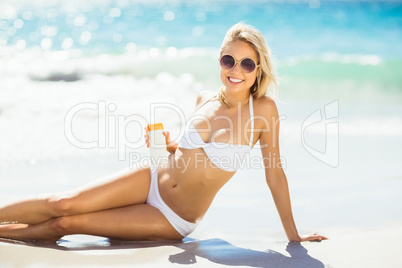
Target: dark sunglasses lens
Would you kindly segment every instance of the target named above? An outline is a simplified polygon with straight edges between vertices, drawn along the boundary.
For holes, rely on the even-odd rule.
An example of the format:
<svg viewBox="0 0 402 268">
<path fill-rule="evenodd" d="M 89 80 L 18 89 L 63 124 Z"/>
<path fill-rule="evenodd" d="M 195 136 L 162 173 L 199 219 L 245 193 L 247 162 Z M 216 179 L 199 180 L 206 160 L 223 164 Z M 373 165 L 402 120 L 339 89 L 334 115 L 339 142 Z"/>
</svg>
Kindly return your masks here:
<svg viewBox="0 0 402 268">
<path fill-rule="evenodd" d="M 241 61 L 241 67 L 244 71 L 248 73 L 254 71 L 254 70 L 256 67 L 255 63 L 252 59 L 246 58 Z"/>
<path fill-rule="evenodd" d="M 234 67 L 235 61 L 233 57 L 229 55 L 226 55 L 222 57 L 220 61 L 221 66 L 226 69 L 230 69 Z"/>
</svg>

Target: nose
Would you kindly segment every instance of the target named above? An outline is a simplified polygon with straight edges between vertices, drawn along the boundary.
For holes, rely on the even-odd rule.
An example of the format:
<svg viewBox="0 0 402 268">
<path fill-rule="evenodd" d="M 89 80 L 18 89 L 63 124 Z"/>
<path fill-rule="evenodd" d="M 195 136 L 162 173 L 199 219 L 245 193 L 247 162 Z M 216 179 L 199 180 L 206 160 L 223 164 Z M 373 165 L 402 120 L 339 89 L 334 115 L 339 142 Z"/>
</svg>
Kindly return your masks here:
<svg viewBox="0 0 402 268">
<path fill-rule="evenodd" d="M 236 73 L 240 73 L 241 71 L 240 67 L 240 63 L 236 62 L 235 65 L 231 70 L 231 72 Z"/>
</svg>

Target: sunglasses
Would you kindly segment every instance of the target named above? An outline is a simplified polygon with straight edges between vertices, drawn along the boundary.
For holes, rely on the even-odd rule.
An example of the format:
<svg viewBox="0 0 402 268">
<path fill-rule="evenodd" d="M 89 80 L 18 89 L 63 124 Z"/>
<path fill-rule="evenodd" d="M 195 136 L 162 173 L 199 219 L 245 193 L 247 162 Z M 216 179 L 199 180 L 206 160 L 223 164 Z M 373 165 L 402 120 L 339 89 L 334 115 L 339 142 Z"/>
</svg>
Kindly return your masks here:
<svg viewBox="0 0 402 268">
<path fill-rule="evenodd" d="M 225 69 L 233 69 L 238 62 L 241 69 L 244 73 L 249 73 L 254 71 L 259 65 L 257 65 L 253 59 L 248 58 L 244 58 L 239 61 L 237 61 L 233 56 L 226 54 L 228 55 L 223 55 L 219 60 L 221 67 Z"/>
</svg>

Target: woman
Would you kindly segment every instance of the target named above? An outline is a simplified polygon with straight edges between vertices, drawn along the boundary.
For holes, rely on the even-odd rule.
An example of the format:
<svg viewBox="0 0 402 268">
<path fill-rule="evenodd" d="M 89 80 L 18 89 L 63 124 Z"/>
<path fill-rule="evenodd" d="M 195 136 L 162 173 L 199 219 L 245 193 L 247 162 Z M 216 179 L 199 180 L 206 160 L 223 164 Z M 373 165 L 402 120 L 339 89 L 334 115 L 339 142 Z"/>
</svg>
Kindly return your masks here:
<svg viewBox="0 0 402 268">
<path fill-rule="evenodd" d="M 167 167 L 142 167 L 113 179 L 86 188 L 76 192 L 22 201 L 0 208 L 0 237 L 15 239 L 29 239 L 51 241 L 56 241 L 66 234 L 85 234 L 102 236 L 116 239 L 145 240 L 181 239 L 191 233 L 207 211 L 219 189 L 232 177 L 253 146 L 259 140 L 265 168 L 266 180 L 271 191 L 285 231 L 289 241 L 322 240 L 326 237 L 314 234 L 302 237 L 298 234 L 292 214 L 287 181 L 281 166 L 278 144 L 278 113 L 274 101 L 265 95 L 270 85 L 276 88 L 276 81 L 272 69 L 269 50 L 262 35 L 253 28 L 240 23 L 235 25 L 228 31 L 221 48 L 220 67 L 220 75 L 223 85 L 216 96 L 211 98 L 205 93 L 199 95 L 196 104 L 196 115 L 178 144 L 170 140 L 169 133 L 165 132 L 169 154 Z M 144 137 L 149 146 L 149 138 L 147 132 Z"/>
</svg>

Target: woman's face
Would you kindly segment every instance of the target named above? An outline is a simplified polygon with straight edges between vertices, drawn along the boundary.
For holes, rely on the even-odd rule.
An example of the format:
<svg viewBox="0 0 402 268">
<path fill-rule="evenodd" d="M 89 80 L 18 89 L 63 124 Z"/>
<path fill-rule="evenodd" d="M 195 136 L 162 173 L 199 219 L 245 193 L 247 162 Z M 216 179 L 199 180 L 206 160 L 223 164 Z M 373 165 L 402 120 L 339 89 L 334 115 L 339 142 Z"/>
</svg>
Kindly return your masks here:
<svg viewBox="0 0 402 268">
<path fill-rule="evenodd" d="M 245 73 L 240 67 L 238 62 L 233 69 L 226 69 L 221 66 L 220 73 L 221 80 L 226 89 L 226 93 L 238 93 L 243 91 L 247 91 L 249 92 L 256 79 L 257 75 L 257 66 L 253 71 L 249 73 Z M 229 54 L 235 58 L 238 61 L 244 58 L 248 58 L 253 59 L 256 64 L 258 64 L 258 59 L 257 54 L 253 48 L 246 42 L 242 41 L 235 41 L 227 46 L 223 51 L 221 56 Z"/>
</svg>

